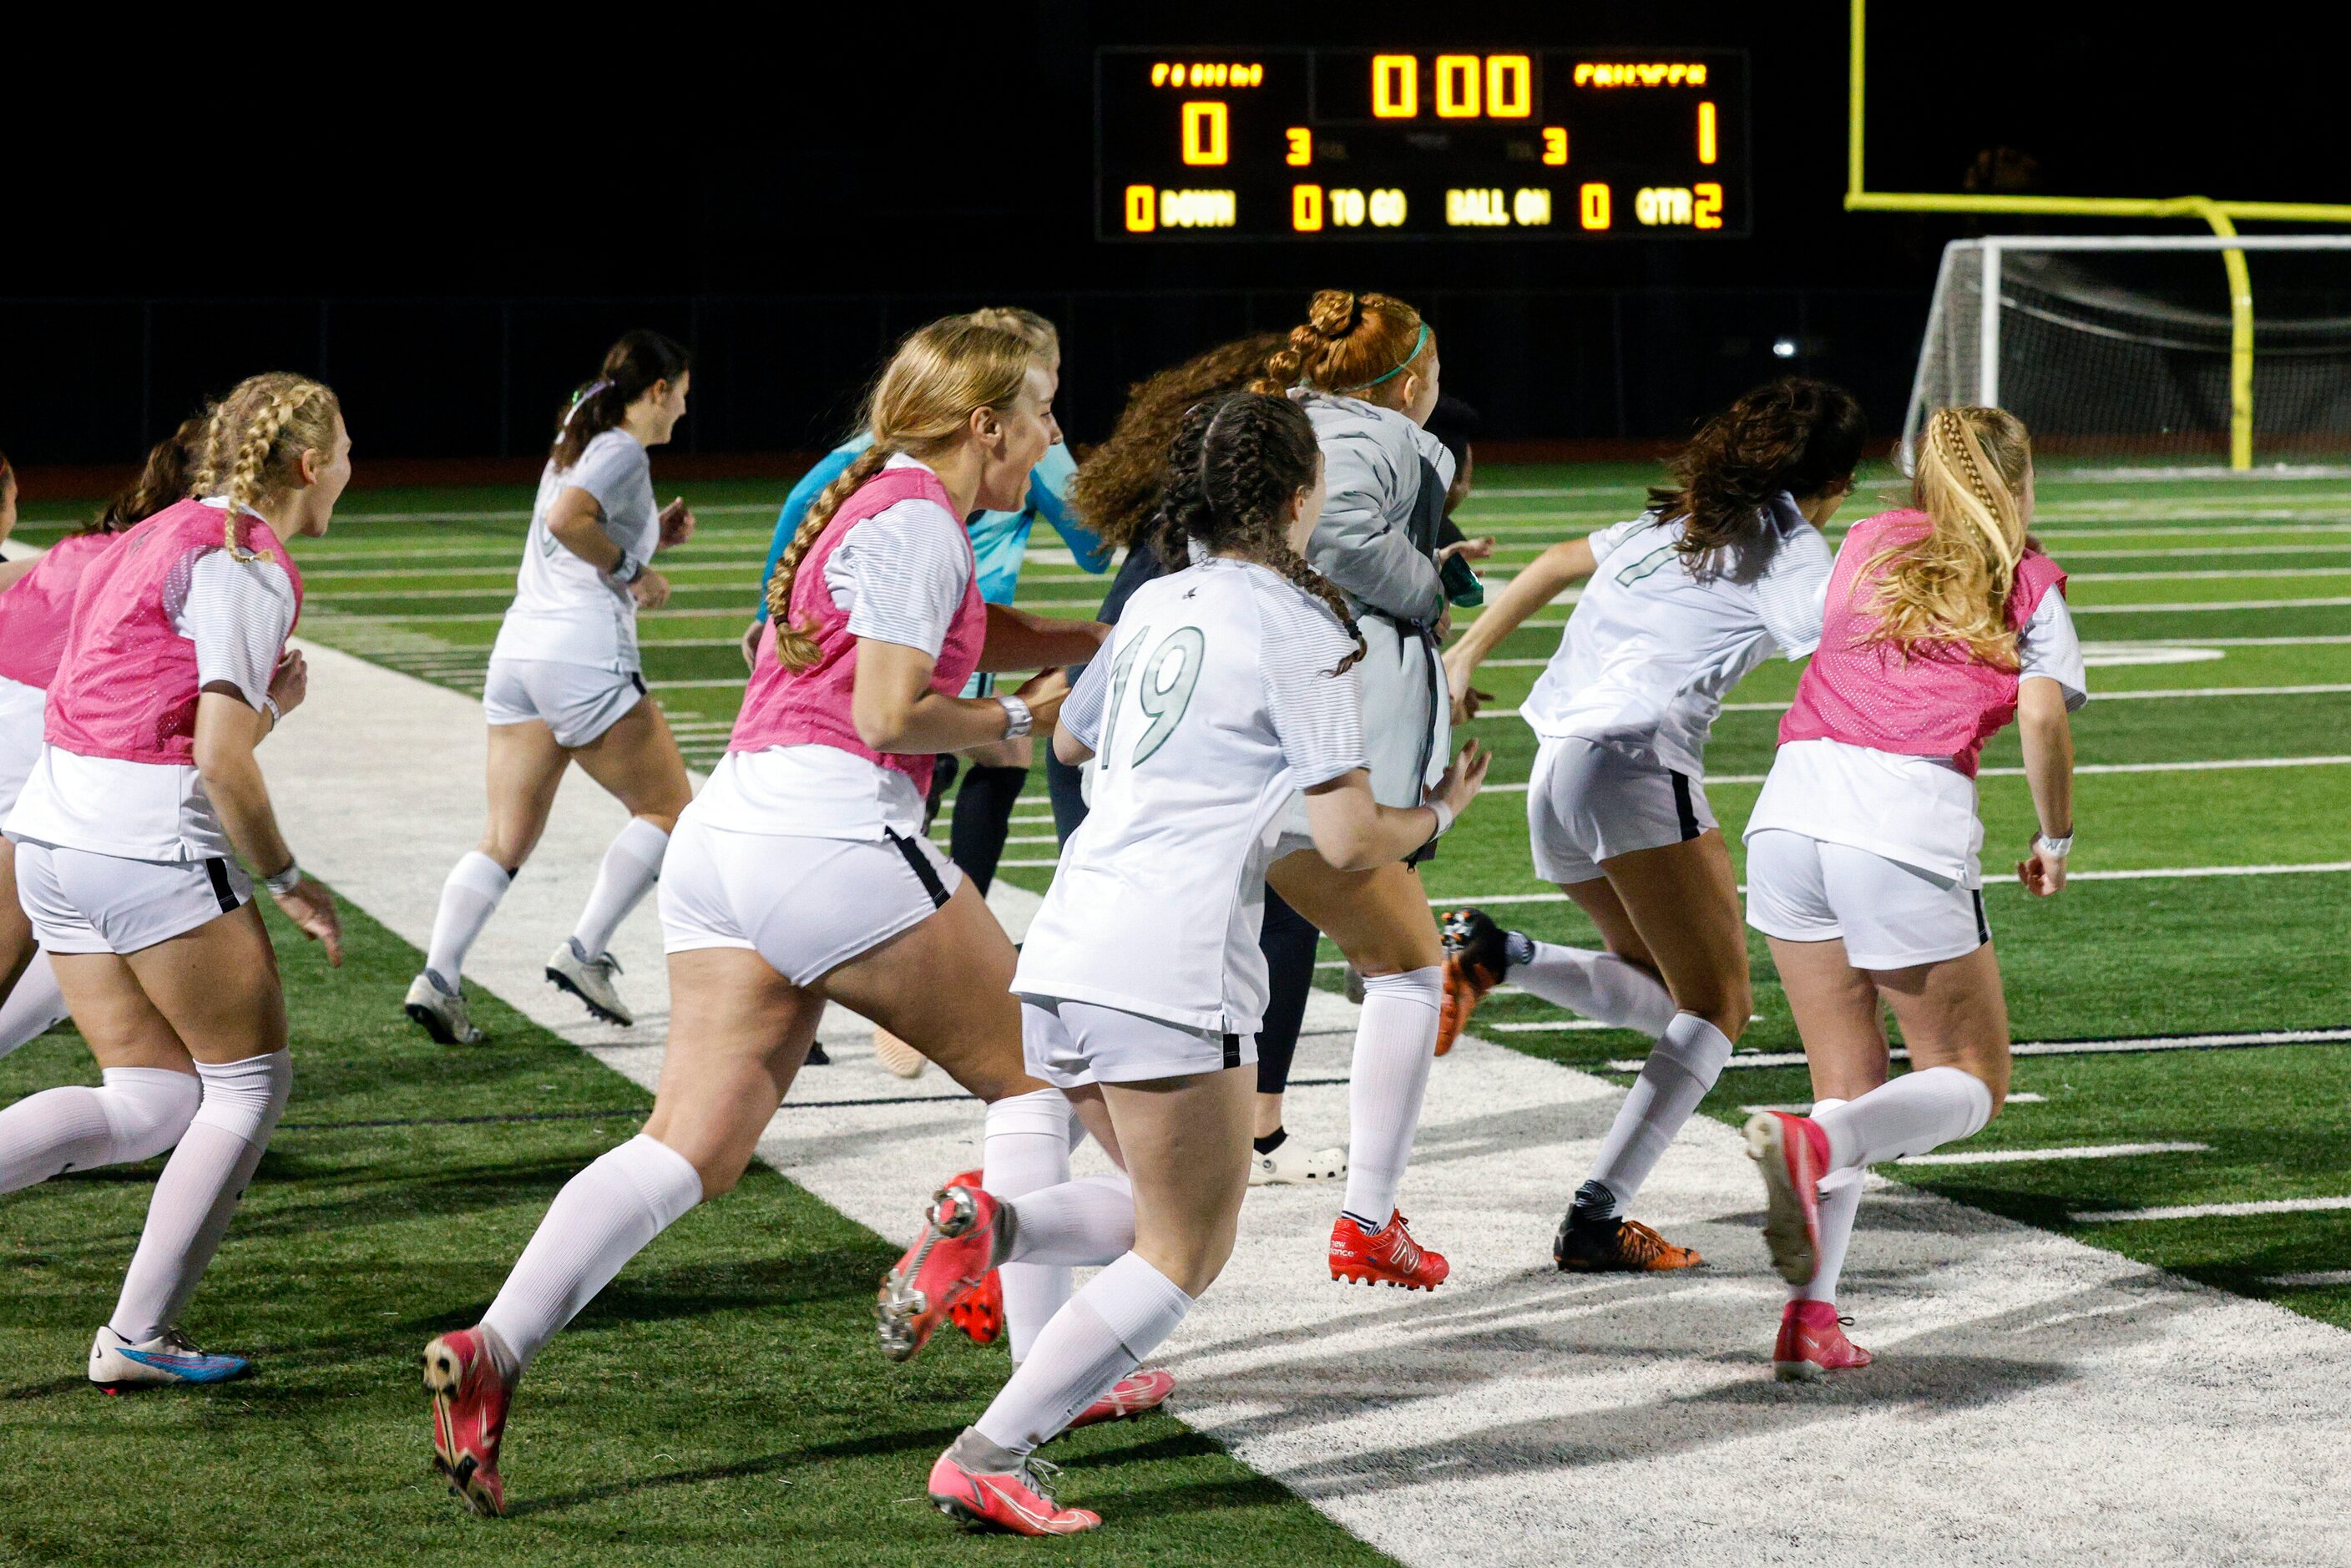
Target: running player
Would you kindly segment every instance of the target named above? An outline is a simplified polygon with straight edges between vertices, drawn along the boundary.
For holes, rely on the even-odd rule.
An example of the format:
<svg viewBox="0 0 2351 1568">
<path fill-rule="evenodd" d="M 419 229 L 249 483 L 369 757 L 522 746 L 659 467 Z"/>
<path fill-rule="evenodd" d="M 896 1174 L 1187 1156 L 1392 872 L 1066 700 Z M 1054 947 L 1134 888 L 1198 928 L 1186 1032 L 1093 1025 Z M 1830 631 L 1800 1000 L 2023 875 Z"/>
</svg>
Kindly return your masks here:
<svg viewBox="0 0 2351 1568">
<path fill-rule="evenodd" d="M 935 1505 L 956 1519 L 1030 1535 L 1070 1534 L 1099 1525 L 1099 1516 L 1053 1501 L 1032 1456 L 1165 1339 L 1229 1257 L 1244 1193 L 1256 1032 L 1266 999 L 1265 965 L 1256 941 L 1264 875 L 1278 831 L 1302 788 L 1315 850 L 1339 866 L 1392 865 L 1443 831 L 1479 791 L 1487 762 L 1473 745 L 1446 770 L 1426 806 L 1395 810 L 1374 802 L 1353 667 L 1365 648 L 1343 598 L 1298 554 L 1314 528 L 1322 497 L 1314 427 L 1298 405 L 1282 397 L 1240 392 L 1205 401 L 1187 415 L 1175 444 L 1155 545 L 1161 557 L 1196 563 L 1140 587 L 1064 711 L 1053 745 L 1067 761 L 1098 757 L 1092 813 L 1071 840 L 1027 939 L 1017 976 L 1029 1068 L 1066 1089 L 1125 1170 L 1007 1199 L 959 1185 L 938 1194 L 921 1235 L 884 1282 L 879 1308 L 884 1348 L 900 1360 L 917 1353 L 946 1306 L 992 1267 L 1019 1260 L 1108 1265 L 1056 1315 L 1002 1392 L 934 1465 L 927 1488 Z"/>
<path fill-rule="evenodd" d="M 1771 653 L 1801 660 L 1817 644 L 1831 552 L 1820 531 L 1849 491 L 1865 433 L 1858 403 L 1839 387 L 1792 377 L 1750 392 L 1708 422 L 1671 464 L 1671 483 L 1650 490 L 1650 510 L 1638 518 L 1551 548 L 1501 592 L 1447 657 L 1453 690 L 1468 694 L 1476 667 L 1509 634 L 1571 583 L 1590 578 L 1549 666 L 1520 711 L 1540 740 L 1526 803 L 1537 874 L 1560 886 L 1601 931 L 1604 953 L 1536 942 L 1469 908 L 1447 915 L 1448 1032 L 1459 1031 L 1484 994 L 1506 976 L 1543 999 L 1656 1041 L 1554 1237 L 1554 1262 L 1569 1271 L 1646 1271 L 1693 1267 L 1701 1258 L 1625 1217 L 1646 1178 L 1718 1078 L 1751 1012 L 1747 952 L 1732 863 L 1703 790 L 1703 750 L 1725 695 Z"/>
<path fill-rule="evenodd" d="M 609 939 L 659 877 L 672 829 L 692 795 L 683 758 L 660 706 L 647 695 L 635 627 L 639 608 L 659 610 L 672 591 L 652 559 L 690 538 L 695 521 L 681 497 L 656 511 L 648 448 L 666 443 L 685 413 L 692 371 L 686 350 L 657 333 L 637 329 L 618 340 L 563 414 L 538 489 L 513 604 L 503 621 L 487 668 L 483 706 L 488 724 L 487 823 L 478 847 L 459 860 L 444 883 L 424 967 L 404 997 L 405 1012 L 440 1044 L 480 1042 L 461 995 L 464 959 L 542 834 L 563 774 L 574 761 L 632 813 L 608 849 L 579 925 L 546 962 L 547 980 L 578 997 L 595 1018 L 627 1026 L 634 1016 L 616 988 Z"/>
<path fill-rule="evenodd" d="M 695 1205 L 734 1186 L 793 1080 L 829 999 L 893 1030 L 987 1105 L 983 1155 L 990 1190 L 1014 1196 L 1068 1181 L 1070 1109 L 1061 1093 L 1023 1070 L 1012 946 L 974 886 L 919 835 L 924 793 L 936 755 L 1026 733 L 1058 711 L 1067 683 L 1056 667 L 1006 696 L 957 697 L 976 668 L 1062 666 L 1093 653 L 1103 629 L 983 605 L 964 517 L 1018 504 L 1034 465 L 1055 439 L 1047 375 L 1018 336 L 956 317 L 920 329 L 898 348 L 871 396 L 872 445 L 815 501 L 770 583 L 771 619 L 726 757 L 682 819 L 660 893 L 672 993 L 671 1030 L 655 1106 L 642 1134 L 601 1157 L 567 1184 L 477 1327 L 435 1338 L 423 1355 L 438 1461 L 455 1491 L 483 1514 L 503 1510 L 498 1453 L 510 1394 L 527 1364 L 637 1252 Z"/>
<path fill-rule="evenodd" d="M 88 1376 L 105 1390 L 224 1381 L 249 1370 L 246 1357 L 197 1352 L 178 1324 L 255 1172 L 291 1088 L 287 1019 L 276 957 L 238 858 L 258 870 L 282 911 L 340 964 L 340 929 L 331 895 L 302 873 L 280 835 L 255 749 L 307 690 L 302 658 L 285 648 L 301 605 L 301 580 L 282 540 L 324 535 L 350 472 L 350 443 L 334 393 L 319 382 L 282 372 L 248 378 L 213 410 L 192 498 L 167 507 L 88 562 L 47 704 L 46 744 L 5 825 L 15 847 L 16 891 L 102 1075 L 102 1086 L 51 1088 L 0 1111 L 0 1193 L 71 1170 L 137 1161 L 170 1150 L 117 1304 L 93 1340 Z"/>
<path fill-rule="evenodd" d="M 64 649 L 75 592 L 86 567 L 126 528 L 187 496 L 191 450 L 201 444 L 204 421 L 199 415 L 153 448 L 134 484 L 109 503 L 94 521 L 60 539 L 38 557 L 0 565 L 0 821 L 5 821 L 38 758 L 43 741 L 46 695 Z M 69 1016 L 51 967 L 16 899 L 12 846 L 0 837 L 0 1056 L 6 1055 Z M 14 482 L 0 459 L 0 541 L 13 526 Z"/>
<path fill-rule="evenodd" d="M 1844 538 L 1830 584 L 1822 642 L 1779 728 L 1781 747 L 1747 828 L 1750 924 L 1765 934 L 1804 1042 L 1816 1097 L 1810 1116 L 1759 1113 L 1746 1131 L 1769 1193 L 1765 1238 L 1790 1291 L 1772 1358 L 1781 1379 L 1812 1378 L 1871 1361 L 1843 1333 L 1834 1298 L 1867 1165 L 1970 1136 L 1998 1113 L 2010 1083 L 2009 1027 L 2001 976 L 1983 908 L 1975 776 L 1983 744 L 2014 718 L 2039 829 L 2015 872 L 2029 894 L 2046 898 L 2063 890 L 2073 837 L 2071 712 L 2087 700 L 2085 665 L 2064 597 L 2064 575 L 2028 535 L 2033 503 L 2030 441 L 2022 422 L 1999 408 L 1939 409 L 1927 423 L 1909 507 L 1858 522 Z M 1913 1070 L 1890 1081 L 1881 1001 L 1900 1022 Z"/>
<path fill-rule="evenodd" d="M 1289 393 L 1310 417 L 1323 457 L 1328 499 L 1305 553 L 1310 564 L 1344 593 L 1368 650 L 1359 667 L 1373 794 L 1384 807 L 1413 808 L 1447 766 L 1450 709 L 1436 647 L 1450 622 L 1440 568 L 1461 546 L 1437 546 L 1454 465 L 1450 453 L 1423 428 L 1439 397 L 1439 362 L 1434 332 L 1412 307 L 1390 297 L 1325 289 L 1311 299 L 1308 319 L 1270 358 L 1254 389 Z M 1449 1271 L 1445 1258 L 1418 1246 L 1395 1207 L 1438 1035 L 1442 947 L 1415 864 L 1432 846 L 1424 843 L 1389 864 L 1343 871 L 1309 849 L 1277 860 L 1268 876 L 1281 898 L 1334 942 L 1364 977 L 1364 993 L 1351 1073 L 1351 1137 L 1343 1209 L 1333 1225 L 1328 1257 L 1333 1279 L 1432 1290 Z M 1296 843 L 1302 825 L 1294 814 L 1288 830 Z"/>
</svg>

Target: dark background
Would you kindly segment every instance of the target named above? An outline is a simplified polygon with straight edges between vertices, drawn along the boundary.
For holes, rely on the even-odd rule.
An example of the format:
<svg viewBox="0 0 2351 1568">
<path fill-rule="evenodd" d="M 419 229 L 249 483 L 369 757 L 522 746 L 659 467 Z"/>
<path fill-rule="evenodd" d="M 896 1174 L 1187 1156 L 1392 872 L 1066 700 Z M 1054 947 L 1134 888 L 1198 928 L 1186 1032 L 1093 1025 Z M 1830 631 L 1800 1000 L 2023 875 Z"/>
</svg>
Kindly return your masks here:
<svg viewBox="0 0 2351 1568">
<path fill-rule="evenodd" d="M 795 452 L 830 444 L 891 339 L 926 318 L 981 303 L 1026 302 L 1061 322 L 1068 350 L 1062 418 L 1079 442 L 1105 433 L 1130 381 L 1229 335 L 1296 322 L 1313 287 L 1386 288 L 1417 303 L 1443 333 L 1447 385 L 1481 407 L 1494 438 L 1667 438 L 1754 380 L 1793 367 L 1853 385 L 1884 433 L 1899 421 L 1940 246 L 1982 227 L 1948 217 L 1844 214 L 1847 12 L 1834 0 L 1762 5 L 1121 5 L 1019 0 L 991 6 L 872 8 L 857 32 L 804 29 L 793 14 L 536 12 L 527 36 L 475 13 L 379 12 L 348 42 L 281 14 L 255 25 L 250 55 L 212 22 L 160 43 L 96 34 L 11 51 L 0 331 L 0 445 L 21 465 L 127 463 L 200 398 L 259 368 L 300 368 L 338 384 L 364 458 L 529 456 L 616 331 L 643 323 L 686 339 L 698 352 L 695 405 L 679 444 L 700 454 Z M 1748 240 L 1106 246 L 1093 239 L 1092 50 L 1102 44 L 1742 47 L 1751 56 L 1755 222 Z M 1957 191 L 1997 162 L 2002 185 L 2054 193 L 2351 200 L 2341 57 L 2307 34 L 2303 7 L 2233 6 L 2229 26 L 2172 26 L 2157 8 L 2074 5 L 1990 9 L 1878 2 L 1870 21 L 1870 185 L 1880 190 Z"/>
</svg>

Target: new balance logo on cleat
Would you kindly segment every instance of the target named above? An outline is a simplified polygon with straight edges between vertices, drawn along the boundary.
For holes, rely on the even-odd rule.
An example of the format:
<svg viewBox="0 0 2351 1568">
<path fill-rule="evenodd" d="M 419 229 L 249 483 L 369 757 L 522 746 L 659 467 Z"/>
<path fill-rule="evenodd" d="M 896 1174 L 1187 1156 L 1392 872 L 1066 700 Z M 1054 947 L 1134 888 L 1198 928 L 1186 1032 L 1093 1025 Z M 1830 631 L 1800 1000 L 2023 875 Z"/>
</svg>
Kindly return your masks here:
<svg viewBox="0 0 2351 1568">
<path fill-rule="evenodd" d="M 1366 1232 L 1353 1218 L 1343 1214 L 1334 1224 L 1328 1256 L 1332 1278 L 1343 1282 L 1400 1286 L 1411 1290 L 1433 1290 L 1449 1275 L 1449 1265 L 1442 1255 L 1424 1249 L 1410 1235 L 1405 1219 L 1400 1213 L 1393 1213 L 1387 1224 L 1375 1232 Z"/>
</svg>

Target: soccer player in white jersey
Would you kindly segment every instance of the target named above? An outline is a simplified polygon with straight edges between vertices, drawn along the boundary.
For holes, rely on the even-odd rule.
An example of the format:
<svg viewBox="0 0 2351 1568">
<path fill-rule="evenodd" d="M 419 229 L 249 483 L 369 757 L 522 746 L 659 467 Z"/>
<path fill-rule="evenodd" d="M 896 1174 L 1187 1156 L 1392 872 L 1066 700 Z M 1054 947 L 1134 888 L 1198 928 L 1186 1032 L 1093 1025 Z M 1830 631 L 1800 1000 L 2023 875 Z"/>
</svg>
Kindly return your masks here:
<svg viewBox="0 0 2351 1568">
<path fill-rule="evenodd" d="M 1534 941 L 1469 908 L 1447 914 L 1448 1034 L 1465 1026 L 1479 1000 L 1506 976 L 1532 994 L 1588 1017 L 1651 1036 L 1654 1046 L 1554 1238 L 1554 1262 L 1567 1271 L 1647 1271 L 1691 1267 L 1702 1260 L 1626 1216 L 1646 1178 L 1724 1069 L 1752 1008 L 1734 868 L 1703 789 L 1703 750 L 1726 694 L 1769 655 L 1802 660 L 1817 643 L 1831 552 L 1820 531 L 1849 492 L 1865 434 L 1861 411 L 1848 392 L 1819 381 L 1789 377 L 1750 392 L 1708 423 L 1676 459 L 1644 517 L 1552 547 L 1510 583 L 1447 656 L 1451 690 L 1467 695 L 1476 667 L 1510 632 L 1570 583 L 1589 579 L 1549 665 L 1520 712 L 1540 739 L 1526 803 L 1537 874 L 1560 886 L 1600 930 L 1604 953 Z"/>
<path fill-rule="evenodd" d="M 313 380 L 278 372 L 244 381 L 211 413 L 192 497 L 164 508 L 98 553 L 82 572 L 68 638 L 47 692 L 44 747 L 5 826 L 15 847 L 16 891 L 102 1075 L 102 1085 L 51 1088 L 0 1111 L 0 1194 L 72 1170 L 141 1161 L 170 1149 L 115 1308 L 94 1337 L 88 1376 L 105 1390 L 221 1382 L 248 1371 L 246 1357 L 200 1352 L 181 1333 L 180 1318 L 222 1240 L 287 1102 L 292 1078 L 283 984 L 243 862 L 259 875 L 284 913 L 340 964 L 340 927 L 331 894 L 301 872 L 279 831 L 256 749 L 307 690 L 302 661 L 285 647 L 300 609 L 301 580 L 283 541 L 323 535 L 350 474 L 350 442 L 334 392 Z"/>
<path fill-rule="evenodd" d="M 1780 727 L 1781 747 L 1747 828 L 1750 924 L 1766 935 L 1809 1058 L 1815 1096 L 1810 1116 L 1760 1112 L 1746 1131 L 1767 1186 L 1766 1241 L 1790 1290 L 1772 1358 L 1781 1379 L 1809 1379 L 1872 1361 L 1844 1334 L 1834 1297 L 1867 1166 L 1971 1135 L 1999 1112 L 2010 1084 L 2009 1020 L 1982 897 L 1975 777 L 1982 745 L 2014 718 L 2039 830 L 2015 871 L 2029 894 L 2048 898 L 2062 890 L 2074 835 L 2070 713 L 2087 700 L 2085 664 L 2064 599 L 2064 574 L 2028 536 L 2033 496 L 2029 437 L 2020 420 L 1997 408 L 1938 409 L 1926 424 L 1909 507 L 1860 521 L 1844 538 L 1829 590 L 1822 643 Z M 1900 1021 L 1912 1071 L 1890 1081 L 1882 1004 Z"/>
<path fill-rule="evenodd" d="M 916 1240 L 884 1282 L 880 1302 L 883 1347 L 899 1359 L 918 1352 L 940 1310 L 995 1266 L 1017 1260 L 1107 1266 L 1058 1312 L 993 1404 L 934 1465 L 929 1495 L 952 1518 L 1026 1534 L 1069 1534 L 1096 1526 L 1098 1515 L 1054 1502 L 1033 1456 L 1170 1333 L 1229 1257 L 1248 1177 L 1257 1032 L 1267 998 L 1267 967 L 1257 940 L 1266 870 L 1294 798 L 1303 789 L 1313 849 L 1345 869 L 1393 864 L 1444 830 L 1479 791 L 1487 761 L 1473 745 L 1444 772 L 1425 805 L 1398 810 L 1374 800 L 1354 665 L 1364 651 L 1346 601 L 1300 556 L 1322 507 L 1322 461 L 1310 419 L 1288 398 L 1244 392 L 1204 401 L 1188 414 L 1169 455 L 1170 476 L 1152 544 L 1163 559 L 1195 564 L 1140 587 L 1062 711 L 1054 747 L 1065 761 L 1097 761 L 1091 814 L 1073 834 L 1023 947 L 1017 977 L 1029 1069 L 1065 1089 L 1123 1169 L 1007 1200 L 966 1186 L 941 1190 Z"/>
<path fill-rule="evenodd" d="M 445 881 L 425 962 L 403 999 L 407 1015 L 442 1044 L 479 1042 L 460 990 L 463 960 L 540 838 L 563 774 L 574 762 L 628 809 L 632 818 L 610 844 L 577 926 L 547 960 L 546 978 L 579 998 L 595 1018 L 627 1026 L 634 1018 L 612 979 L 619 967 L 606 949 L 613 932 L 657 881 L 675 821 L 692 797 L 683 758 L 660 706 L 646 692 L 635 625 L 639 609 L 659 610 L 671 590 L 652 559 L 691 537 L 695 521 L 681 498 L 657 510 L 647 449 L 666 443 L 685 413 L 692 370 L 686 350 L 654 331 L 629 331 L 606 353 L 598 377 L 576 395 L 562 418 L 538 493 L 513 603 L 503 621 L 487 668 L 483 705 L 488 724 L 487 821 L 479 845 L 459 861 Z"/>
<path fill-rule="evenodd" d="M 605 1154 L 567 1182 L 478 1325 L 435 1337 L 423 1354 L 436 1458 L 454 1489 L 481 1513 L 501 1511 L 500 1444 L 511 1395 L 528 1363 L 634 1255 L 692 1207 L 737 1184 L 800 1066 L 828 1001 L 840 1003 L 910 1042 L 985 1103 L 983 1176 L 989 1189 L 1013 1196 L 1068 1181 L 1071 1110 L 1061 1092 L 1024 1071 L 1011 944 L 968 878 L 921 835 L 925 787 L 937 755 L 1020 735 L 1056 714 L 1069 684 L 1060 668 L 1094 655 L 1105 628 L 984 604 L 965 517 L 1019 504 L 1034 465 L 1057 437 L 1047 372 L 1019 336 L 955 316 L 917 329 L 893 353 L 869 401 L 873 444 L 814 501 L 769 582 L 771 618 L 726 758 L 681 820 L 660 890 L 673 1012 L 656 1103 L 641 1134 Z M 1049 669 L 1011 694 L 957 695 L 979 667 Z M 1023 1296 L 1007 1281 L 1008 1312 Z"/>
</svg>

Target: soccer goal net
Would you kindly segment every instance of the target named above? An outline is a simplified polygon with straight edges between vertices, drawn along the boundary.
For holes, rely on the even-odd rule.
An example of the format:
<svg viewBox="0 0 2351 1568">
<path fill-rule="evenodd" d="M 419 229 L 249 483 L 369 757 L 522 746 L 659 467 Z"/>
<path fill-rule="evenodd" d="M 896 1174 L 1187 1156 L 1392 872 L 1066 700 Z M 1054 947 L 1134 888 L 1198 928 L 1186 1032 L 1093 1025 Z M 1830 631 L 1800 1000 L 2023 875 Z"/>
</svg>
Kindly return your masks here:
<svg viewBox="0 0 2351 1568">
<path fill-rule="evenodd" d="M 2039 452 L 2165 467 L 2341 462 L 2351 457 L 2351 235 L 2279 236 L 2007 236 L 1952 242 L 1942 256 L 1897 456 L 1907 473 L 1926 418 L 1938 406 L 1978 403 L 2004 406 L 2027 423 Z"/>
</svg>

